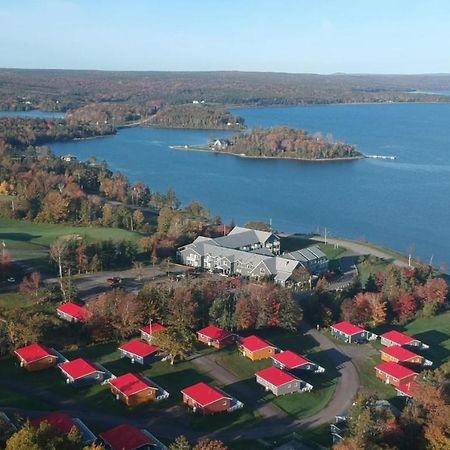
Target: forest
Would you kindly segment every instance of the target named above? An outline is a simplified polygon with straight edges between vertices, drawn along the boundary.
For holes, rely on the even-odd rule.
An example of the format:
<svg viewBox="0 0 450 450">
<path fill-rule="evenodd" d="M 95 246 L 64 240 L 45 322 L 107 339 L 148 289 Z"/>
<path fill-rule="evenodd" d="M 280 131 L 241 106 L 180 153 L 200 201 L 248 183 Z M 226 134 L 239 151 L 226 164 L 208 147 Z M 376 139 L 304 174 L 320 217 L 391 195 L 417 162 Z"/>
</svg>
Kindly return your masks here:
<svg viewBox="0 0 450 450">
<path fill-rule="evenodd" d="M 312 135 L 301 129 L 292 129 L 285 127 L 275 127 L 277 128 L 255 129 L 248 133 L 242 133 L 234 136 L 226 143 L 229 145 L 221 146 L 220 151 L 239 155 L 243 155 L 251 157 L 264 157 L 315 160 L 343 158 L 357 158 L 363 156 L 353 146 L 345 143 L 337 142 L 333 142 L 332 136 L 323 137 L 320 133 Z"/>
<path fill-rule="evenodd" d="M 244 128 L 244 119 L 241 117 L 236 117 L 219 107 L 200 103 L 196 104 L 176 105 L 164 107 L 146 121 L 146 125 L 168 128 L 185 128 L 206 129 L 229 130 L 240 130 Z"/>
<path fill-rule="evenodd" d="M 413 91 L 427 91 L 450 90 L 450 75 L 359 75 L 333 74 L 329 75 L 243 72 L 120 72 L 98 71 L 0 69 L 0 110 L 19 110 L 40 109 L 48 111 L 67 111 L 93 103 L 127 103 L 139 105 L 149 101 L 163 101 L 169 104 L 181 104 L 203 99 L 209 103 L 244 105 L 288 105 L 328 103 L 381 102 L 450 101 L 450 97 L 439 95 L 424 95 Z"/>
</svg>

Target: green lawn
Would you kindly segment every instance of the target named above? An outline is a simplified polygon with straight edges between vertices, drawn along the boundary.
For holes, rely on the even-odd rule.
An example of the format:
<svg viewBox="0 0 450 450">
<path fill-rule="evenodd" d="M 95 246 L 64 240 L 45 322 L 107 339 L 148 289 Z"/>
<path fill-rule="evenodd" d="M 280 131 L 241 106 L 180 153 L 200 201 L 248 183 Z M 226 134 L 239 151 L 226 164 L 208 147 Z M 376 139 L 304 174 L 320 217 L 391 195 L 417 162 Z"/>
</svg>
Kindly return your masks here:
<svg viewBox="0 0 450 450">
<path fill-rule="evenodd" d="M 77 234 L 89 241 L 108 239 L 112 239 L 117 240 L 121 239 L 138 240 L 139 234 L 116 228 L 86 227 L 79 227 L 68 225 L 59 225 L 7 219 L 0 217 L 0 241 L 4 241 L 8 250 L 12 253 L 13 258 L 26 264 L 35 267 L 39 270 L 48 270 L 48 258 L 47 254 L 48 248 L 59 236 L 71 234 Z"/>
<path fill-rule="evenodd" d="M 279 330 L 260 330 L 256 334 L 284 350 L 289 349 L 306 356 L 326 369 L 324 374 L 314 374 L 305 372 L 300 377 L 315 387 L 311 393 L 298 393 L 277 397 L 270 393 L 266 393 L 255 381 L 255 372 L 272 364 L 270 359 L 253 362 L 247 358 L 241 356 L 236 348 L 227 348 L 217 352 L 212 356 L 217 362 L 227 368 L 247 383 L 248 388 L 257 392 L 263 401 L 272 402 L 287 413 L 297 418 L 304 418 L 315 414 L 325 407 L 331 399 L 335 391 L 337 371 L 327 358 L 316 345 L 313 339 L 305 335 Z"/>
<path fill-rule="evenodd" d="M 0 308 L 8 309 L 20 307 L 27 307 L 33 305 L 33 303 L 27 296 L 17 292 L 4 292 L 0 294 Z"/>
<path fill-rule="evenodd" d="M 389 264 L 385 261 L 381 259 L 371 256 L 366 258 L 362 261 L 357 264 L 358 274 L 360 283 L 364 287 L 366 284 L 369 277 L 376 274 L 384 271 Z"/>
</svg>

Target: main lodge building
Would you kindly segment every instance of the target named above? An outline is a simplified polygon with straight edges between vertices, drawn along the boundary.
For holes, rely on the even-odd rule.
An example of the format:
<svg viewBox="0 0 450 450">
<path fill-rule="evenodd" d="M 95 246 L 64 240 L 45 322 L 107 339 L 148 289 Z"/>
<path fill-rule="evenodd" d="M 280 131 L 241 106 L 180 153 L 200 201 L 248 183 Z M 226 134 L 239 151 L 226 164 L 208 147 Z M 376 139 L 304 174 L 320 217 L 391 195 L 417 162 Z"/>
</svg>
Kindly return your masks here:
<svg viewBox="0 0 450 450">
<path fill-rule="evenodd" d="M 177 253 L 178 259 L 181 263 L 195 268 L 200 268 L 221 273 L 225 275 L 239 275 L 255 279 L 273 277 L 274 281 L 283 286 L 288 286 L 296 284 L 296 269 L 304 268 L 313 273 L 320 273 L 328 270 L 328 260 L 325 254 L 316 246 L 310 247 L 281 255 L 280 238 L 274 233 L 239 227 L 234 227 L 227 236 L 212 238 L 200 236 L 190 244 L 179 248 Z"/>
</svg>

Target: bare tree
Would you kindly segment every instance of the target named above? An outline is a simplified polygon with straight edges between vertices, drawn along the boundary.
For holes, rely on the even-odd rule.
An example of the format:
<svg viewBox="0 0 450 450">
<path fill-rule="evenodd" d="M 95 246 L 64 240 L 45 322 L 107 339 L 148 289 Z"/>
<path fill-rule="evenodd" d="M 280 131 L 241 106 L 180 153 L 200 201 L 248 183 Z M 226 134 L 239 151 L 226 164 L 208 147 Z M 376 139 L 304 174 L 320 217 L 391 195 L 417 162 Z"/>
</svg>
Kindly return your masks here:
<svg viewBox="0 0 450 450">
<path fill-rule="evenodd" d="M 64 280 L 64 270 L 68 264 L 67 258 L 68 254 L 68 245 L 69 241 L 66 237 L 62 236 L 57 239 L 50 247 L 49 254 L 50 258 L 57 264 L 58 268 L 58 275 L 60 286 L 61 292 L 65 301 L 68 301 L 68 292 L 65 285 Z"/>
</svg>

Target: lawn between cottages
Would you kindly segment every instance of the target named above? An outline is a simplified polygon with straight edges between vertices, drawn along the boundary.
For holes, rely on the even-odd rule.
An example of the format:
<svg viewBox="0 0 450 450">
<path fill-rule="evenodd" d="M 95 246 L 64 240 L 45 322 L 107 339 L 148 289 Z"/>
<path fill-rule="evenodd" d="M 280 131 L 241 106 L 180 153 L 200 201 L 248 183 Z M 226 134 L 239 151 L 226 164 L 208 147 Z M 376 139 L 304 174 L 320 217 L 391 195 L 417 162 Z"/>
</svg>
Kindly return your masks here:
<svg viewBox="0 0 450 450">
<path fill-rule="evenodd" d="M 272 365 L 271 359 L 254 361 L 242 356 L 236 347 L 228 347 L 211 354 L 215 361 L 232 372 L 246 383 L 247 387 L 257 393 L 262 401 L 271 402 L 290 415 L 298 419 L 309 417 L 319 412 L 330 402 L 335 392 L 338 372 L 311 336 L 306 336 L 300 333 L 294 333 L 277 329 L 257 330 L 255 334 L 284 350 L 292 350 L 310 359 L 325 368 L 325 373 L 319 374 L 304 372 L 300 377 L 305 381 L 313 385 L 313 391 L 306 393 L 295 393 L 277 397 L 265 391 L 263 387 L 256 383 L 255 372 Z"/>
<path fill-rule="evenodd" d="M 132 363 L 128 358 L 120 358 L 120 354 L 117 350 L 118 343 L 109 343 L 85 347 L 74 350 L 56 349 L 70 360 L 81 357 L 100 364 L 117 376 L 130 372 L 137 373 L 147 377 L 170 393 L 169 399 L 130 408 L 116 400 L 110 391 L 109 385 L 101 385 L 97 384 L 87 387 L 78 388 L 65 384 L 64 378 L 59 369 L 50 369 L 38 372 L 28 372 L 20 367 L 15 358 L 8 358 L 0 361 L 1 375 L 29 387 L 44 396 L 49 392 L 58 398 L 45 402 L 49 409 L 57 409 L 57 403 L 61 400 L 74 401 L 81 408 L 88 406 L 97 410 L 123 416 L 148 413 L 157 414 L 158 409 L 166 410 L 177 405 L 182 407 L 182 400 L 181 389 L 201 381 L 222 387 L 206 373 L 201 373 L 191 361 L 181 361 L 172 366 L 169 362 L 159 361 L 147 366 Z M 232 413 L 207 416 L 192 413 L 186 406 L 186 415 L 190 428 L 194 430 L 205 431 L 226 430 L 255 424 L 261 419 L 250 409 L 245 407 Z M 0 406 L 10 406 L 23 407 L 24 393 L 8 391 L 8 395 L 4 399 L 0 395 Z M 25 407 L 31 409 L 42 409 L 42 401 L 37 397 L 29 400 Z M 199 351 L 207 352 L 211 349 L 206 348 Z"/>
<path fill-rule="evenodd" d="M 139 234 L 125 230 L 116 228 L 90 227 L 79 227 L 70 225 L 39 223 L 28 221 L 16 220 L 0 217 L 0 242 L 4 241 L 7 249 L 11 252 L 14 260 L 19 261 L 40 271 L 45 271 L 49 269 L 48 254 L 48 248 L 57 238 L 64 235 L 77 234 L 85 238 L 88 242 L 111 239 L 114 240 L 131 240 L 135 242 L 139 239 Z"/>
</svg>

